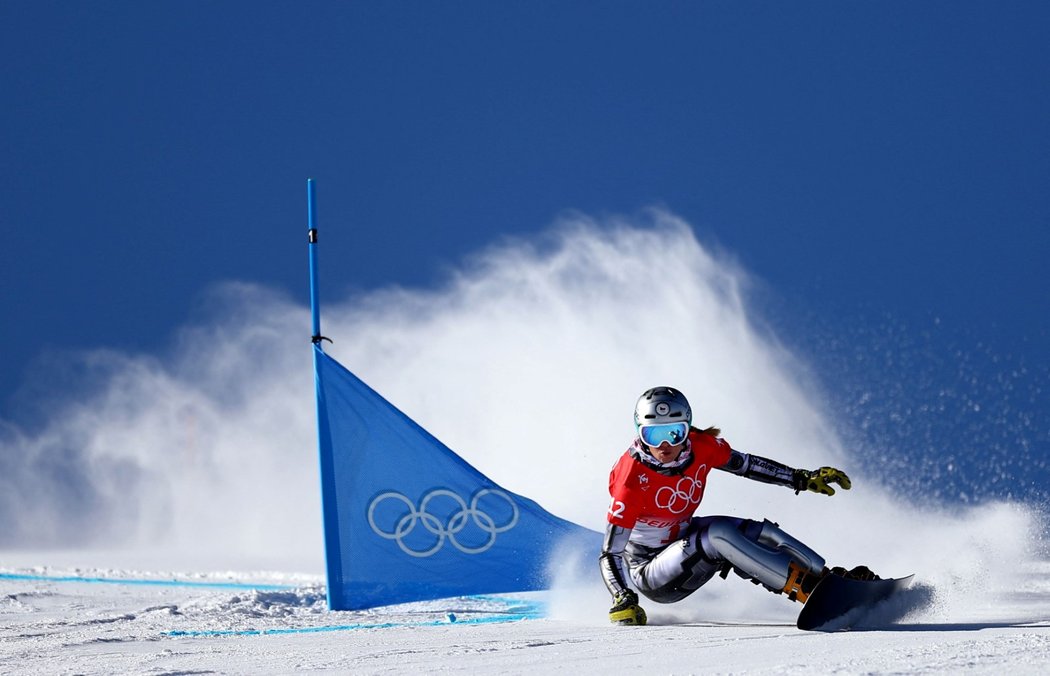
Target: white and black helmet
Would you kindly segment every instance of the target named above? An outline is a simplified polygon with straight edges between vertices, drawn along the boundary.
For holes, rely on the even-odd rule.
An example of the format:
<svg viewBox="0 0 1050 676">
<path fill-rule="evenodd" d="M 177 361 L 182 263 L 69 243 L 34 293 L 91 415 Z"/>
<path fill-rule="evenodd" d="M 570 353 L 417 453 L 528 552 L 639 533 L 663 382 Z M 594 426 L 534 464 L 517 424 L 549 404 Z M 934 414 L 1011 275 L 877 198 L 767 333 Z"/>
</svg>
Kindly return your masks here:
<svg viewBox="0 0 1050 676">
<path fill-rule="evenodd" d="M 646 425 L 650 425 L 683 422 L 688 426 L 692 421 L 692 415 L 689 403 L 685 396 L 678 390 L 668 387 L 654 387 L 643 393 L 637 402 L 634 417 L 636 428 Z"/>
</svg>

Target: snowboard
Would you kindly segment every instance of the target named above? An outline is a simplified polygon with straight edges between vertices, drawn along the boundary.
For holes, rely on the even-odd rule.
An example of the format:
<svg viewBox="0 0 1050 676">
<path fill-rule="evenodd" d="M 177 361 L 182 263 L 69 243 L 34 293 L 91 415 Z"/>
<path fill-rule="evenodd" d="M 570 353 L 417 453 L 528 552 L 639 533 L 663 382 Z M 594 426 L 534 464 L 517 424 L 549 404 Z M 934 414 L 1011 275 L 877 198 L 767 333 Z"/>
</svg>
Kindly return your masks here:
<svg viewBox="0 0 1050 676">
<path fill-rule="evenodd" d="M 852 610 L 870 608 L 908 587 L 913 579 L 913 575 L 895 579 L 867 580 L 848 579 L 839 575 L 829 574 L 819 581 L 809 596 L 797 619 L 797 627 L 802 630 L 816 630 L 831 621 L 842 618 Z M 848 629 L 851 623 L 834 622 L 834 630 Z M 851 620 L 856 621 L 862 613 Z"/>
</svg>

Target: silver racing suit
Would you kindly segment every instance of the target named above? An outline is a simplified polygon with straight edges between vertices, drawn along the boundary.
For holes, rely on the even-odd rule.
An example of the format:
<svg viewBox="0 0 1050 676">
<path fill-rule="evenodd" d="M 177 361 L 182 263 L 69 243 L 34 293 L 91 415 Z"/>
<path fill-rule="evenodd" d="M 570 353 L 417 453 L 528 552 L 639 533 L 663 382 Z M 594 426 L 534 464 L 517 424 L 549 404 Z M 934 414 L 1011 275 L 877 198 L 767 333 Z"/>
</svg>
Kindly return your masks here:
<svg viewBox="0 0 1050 676">
<path fill-rule="evenodd" d="M 663 547 L 649 547 L 631 539 L 632 529 L 611 524 L 607 526 L 599 564 L 605 584 L 614 598 L 627 588 L 627 576 L 644 596 L 659 603 L 671 603 L 683 599 L 708 581 L 718 572 L 732 570 L 743 577 L 755 580 L 773 591 L 781 591 L 787 583 L 790 562 L 817 574 L 824 568 L 825 559 L 769 521 L 760 522 L 728 516 L 692 517 L 688 526 L 678 539 Z M 718 469 L 758 481 L 798 489 L 797 470 L 769 459 L 733 450 L 729 461 Z M 661 466 L 653 464 L 647 454 L 636 454 L 634 458 L 661 472 Z"/>
</svg>

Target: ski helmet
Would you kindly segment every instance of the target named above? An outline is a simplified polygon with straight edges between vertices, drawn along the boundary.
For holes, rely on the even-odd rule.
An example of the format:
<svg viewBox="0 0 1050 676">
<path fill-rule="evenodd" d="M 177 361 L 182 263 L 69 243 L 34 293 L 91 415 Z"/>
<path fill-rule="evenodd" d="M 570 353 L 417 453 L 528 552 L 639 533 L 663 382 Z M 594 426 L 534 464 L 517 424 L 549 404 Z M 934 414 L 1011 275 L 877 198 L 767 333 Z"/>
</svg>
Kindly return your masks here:
<svg viewBox="0 0 1050 676">
<path fill-rule="evenodd" d="M 655 387 L 644 392 L 638 400 L 636 405 L 634 418 L 636 429 L 644 425 L 650 425 L 680 422 L 690 425 L 692 420 L 691 408 L 687 399 L 680 391 L 669 387 Z"/>
</svg>

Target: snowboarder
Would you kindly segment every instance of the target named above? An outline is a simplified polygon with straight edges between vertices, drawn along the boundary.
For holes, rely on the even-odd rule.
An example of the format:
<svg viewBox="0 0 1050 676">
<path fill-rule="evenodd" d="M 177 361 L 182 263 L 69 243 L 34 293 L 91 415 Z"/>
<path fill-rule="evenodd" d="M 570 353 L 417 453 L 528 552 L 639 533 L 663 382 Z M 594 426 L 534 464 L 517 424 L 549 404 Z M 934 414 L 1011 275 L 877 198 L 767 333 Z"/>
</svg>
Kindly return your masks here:
<svg viewBox="0 0 1050 676">
<path fill-rule="evenodd" d="M 642 595 L 659 604 L 680 601 L 721 572 L 724 578 L 730 570 L 803 604 L 821 577 L 833 573 L 857 579 L 878 579 L 867 567 L 859 566 L 848 572 L 841 568 L 827 569 L 823 557 L 767 519 L 761 522 L 729 516 L 692 516 L 702 499 L 709 470 L 715 468 L 757 481 L 834 496 L 834 483 L 847 491 L 852 486 L 848 475 L 832 466 L 812 470 L 795 469 L 772 460 L 732 449 L 714 426 L 701 430 L 693 427 L 690 404 L 682 393 L 670 387 L 658 387 L 645 391 L 637 402 L 635 413 L 636 439 L 611 470 L 609 488 L 612 500 L 607 515 L 608 522 L 599 565 L 614 604 L 608 616 L 616 624 L 644 625 L 647 618 L 636 593 L 627 585 L 628 576 Z"/>
</svg>

